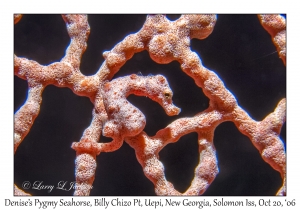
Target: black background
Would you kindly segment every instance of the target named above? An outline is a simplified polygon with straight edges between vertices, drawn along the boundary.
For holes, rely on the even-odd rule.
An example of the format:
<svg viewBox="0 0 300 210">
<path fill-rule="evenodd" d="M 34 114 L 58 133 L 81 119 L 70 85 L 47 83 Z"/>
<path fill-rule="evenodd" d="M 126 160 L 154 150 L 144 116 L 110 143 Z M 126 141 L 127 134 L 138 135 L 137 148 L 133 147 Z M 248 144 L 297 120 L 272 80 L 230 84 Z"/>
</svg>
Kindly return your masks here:
<svg viewBox="0 0 300 210">
<path fill-rule="evenodd" d="M 226 86 L 235 96 L 239 104 L 254 120 L 261 120 L 274 109 L 279 101 L 286 96 L 286 69 L 278 55 L 269 35 L 261 26 L 256 15 L 225 15 L 219 15 L 214 31 L 209 37 L 203 40 L 191 40 L 191 49 L 197 52 L 204 66 L 216 72 Z M 69 183 L 75 180 L 75 151 L 70 147 L 73 142 L 79 141 L 82 134 L 91 122 L 93 105 L 88 98 L 76 96 L 69 88 L 60 88 L 50 85 L 45 88 L 40 112 L 31 130 L 19 147 L 14 157 L 14 182 L 21 188 L 23 181 L 42 181 L 44 185 L 56 185 L 60 180 Z M 240 133 L 232 122 L 224 122 L 215 129 L 214 143 L 217 151 L 218 162 L 220 173 L 203 195 L 274 195 L 282 184 L 280 174 L 264 162 L 248 138 Z M 182 72 L 178 62 L 160 65 L 151 60 L 146 50 L 137 54 L 122 67 L 114 78 L 140 72 L 144 75 L 153 74 L 162 74 L 166 76 L 174 94 L 173 103 L 182 110 L 179 116 L 168 117 L 158 104 L 145 97 L 129 96 L 128 100 L 136 106 L 145 114 L 147 121 L 145 129 L 148 135 L 154 135 L 159 130 L 178 118 L 193 116 L 207 108 L 209 100 L 190 78 Z M 60 60 L 63 56 L 70 40 L 63 20 L 60 15 L 24 15 L 20 22 L 14 26 L 14 53 L 18 56 L 34 60 L 44 65 Z M 144 175 L 141 167 L 137 161 L 133 149 L 125 143 L 120 149 L 111 153 L 101 153 L 97 158 L 97 165 L 96 175 L 91 195 L 155 195 L 153 185 Z M 129 34 L 140 30 L 147 15 L 89 15 L 88 19 L 91 29 L 87 49 L 83 56 L 80 69 L 83 74 L 92 75 L 96 73 L 103 62 L 102 52 L 112 48 Z M 164 163 L 166 178 L 173 183 L 176 189 L 183 192 L 188 188 L 193 177 L 193 171 L 199 160 L 196 133 L 192 133 L 180 139 L 177 143 L 167 145 L 160 153 L 160 160 Z M 27 82 L 14 75 L 14 112 L 18 110 L 27 98 Z M 73 191 L 54 190 L 50 193 L 45 190 L 25 190 L 33 195 L 72 195 Z M 280 133 L 285 144 L 286 134 L 285 125 Z M 166 15 L 173 21 L 179 15 Z M 102 136 L 100 142 L 110 141 Z"/>
</svg>

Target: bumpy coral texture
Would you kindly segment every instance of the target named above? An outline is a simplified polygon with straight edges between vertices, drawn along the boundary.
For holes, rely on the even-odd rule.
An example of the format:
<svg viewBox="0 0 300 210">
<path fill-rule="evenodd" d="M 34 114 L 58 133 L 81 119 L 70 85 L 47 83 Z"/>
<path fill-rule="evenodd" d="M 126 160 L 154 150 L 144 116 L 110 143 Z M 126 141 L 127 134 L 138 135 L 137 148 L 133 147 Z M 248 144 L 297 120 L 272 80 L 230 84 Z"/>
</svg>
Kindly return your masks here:
<svg viewBox="0 0 300 210">
<path fill-rule="evenodd" d="M 87 42 L 90 32 L 90 27 L 86 15 L 62 15 L 66 25 L 71 41 L 63 58 L 59 61 L 46 66 L 30 59 L 14 56 L 14 74 L 28 82 L 28 97 L 25 103 L 15 114 L 14 146 L 15 152 L 29 132 L 40 110 L 43 91 L 47 85 L 70 88 L 76 95 L 88 97 L 94 105 L 92 122 L 85 130 L 80 140 L 73 143 L 72 147 L 76 152 L 75 170 L 76 184 L 74 195 L 89 195 L 94 181 L 97 164 L 96 157 L 106 152 L 113 152 L 119 149 L 124 141 L 132 147 L 145 175 L 153 184 L 156 195 L 200 195 L 204 193 L 215 179 L 219 171 L 216 150 L 213 142 L 215 129 L 223 122 L 231 121 L 241 133 L 247 136 L 260 154 L 263 160 L 281 174 L 282 184 L 276 195 L 286 195 L 286 157 L 284 145 L 279 136 L 286 117 L 286 99 L 280 100 L 274 110 L 261 121 L 254 120 L 248 114 L 238 103 L 234 95 L 225 87 L 223 82 L 215 72 L 203 66 L 198 54 L 192 51 L 190 47 L 191 39 L 205 39 L 212 33 L 217 20 L 217 15 L 183 15 L 175 21 L 170 21 L 163 15 L 149 15 L 139 32 L 128 35 L 111 50 L 103 53 L 105 60 L 97 73 L 91 76 L 84 76 L 79 69 L 82 56 L 87 47 Z M 178 115 L 181 110 L 172 103 L 173 94 L 167 78 L 162 75 L 152 75 L 146 76 L 134 74 L 113 79 L 112 78 L 133 55 L 147 49 L 152 60 L 159 64 L 167 64 L 173 61 L 179 62 L 181 68 L 184 73 L 193 79 L 195 83 L 209 99 L 209 105 L 207 109 L 193 116 L 180 118 L 172 122 L 166 127 L 160 130 L 153 136 L 149 136 L 144 130 L 146 123 L 146 118 L 140 110 L 128 101 L 127 97 L 131 94 L 148 97 L 159 104 L 169 116 Z M 159 157 L 159 152 L 170 143 L 176 143 L 181 137 L 194 132 L 198 134 L 199 161 L 194 171 L 194 176 L 188 189 L 182 193 L 175 189 L 174 185 L 166 178 L 164 166 Z M 259 15 L 258 17 L 263 27 L 269 32 L 276 47 L 280 58 L 285 62 L 286 55 L 285 40 L 285 19 L 278 15 Z M 100 141 L 101 135 L 113 138 L 111 142 L 104 143 Z M 15 195 L 27 194 L 15 186 Z M 21 15 L 15 15 L 15 24 L 21 20 Z"/>
</svg>

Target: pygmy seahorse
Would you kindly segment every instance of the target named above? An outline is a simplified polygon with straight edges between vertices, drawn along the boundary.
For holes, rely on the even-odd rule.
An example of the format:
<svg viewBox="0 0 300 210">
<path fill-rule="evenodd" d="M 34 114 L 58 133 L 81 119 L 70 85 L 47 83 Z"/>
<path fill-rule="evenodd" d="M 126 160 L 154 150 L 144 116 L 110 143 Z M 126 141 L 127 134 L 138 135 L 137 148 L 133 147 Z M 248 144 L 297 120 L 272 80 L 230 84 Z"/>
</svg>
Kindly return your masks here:
<svg viewBox="0 0 300 210">
<path fill-rule="evenodd" d="M 178 115 L 181 109 L 172 104 L 172 96 L 173 94 L 166 78 L 162 75 L 148 76 L 141 76 L 134 74 L 133 75 L 118 78 L 103 84 L 102 93 L 105 108 L 108 115 L 108 118 L 103 127 L 103 135 L 115 139 L 123 140 L 125 137 L 134 136 L 140 133 L 144 129 L 146 122 L 145 116 L 138 108 L 134 106 L 125 98 L 132 94 L 140 96 L 145 96 L 159 103 L 164 109 L 169 116 Z"/>
</svg>

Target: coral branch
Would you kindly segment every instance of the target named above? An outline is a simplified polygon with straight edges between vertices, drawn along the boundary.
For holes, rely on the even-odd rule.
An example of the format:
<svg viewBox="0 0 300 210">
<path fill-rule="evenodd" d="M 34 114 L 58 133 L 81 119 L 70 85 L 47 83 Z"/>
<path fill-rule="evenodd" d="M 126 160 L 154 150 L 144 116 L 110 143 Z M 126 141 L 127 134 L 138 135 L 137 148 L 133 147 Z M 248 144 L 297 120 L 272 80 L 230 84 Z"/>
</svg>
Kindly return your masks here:
<svg viewBox="0 0 300 210">
<path fill-rule="evenodd" d="M 271 36 L 274 43 L 277 49 L 279 57 L 281 58 L 285 65 L 286 61 L 286 29 L 285 18 L 279 15 L 258 15 L 260 21 L 262 25 L 268 32 Z"/>
</svg>

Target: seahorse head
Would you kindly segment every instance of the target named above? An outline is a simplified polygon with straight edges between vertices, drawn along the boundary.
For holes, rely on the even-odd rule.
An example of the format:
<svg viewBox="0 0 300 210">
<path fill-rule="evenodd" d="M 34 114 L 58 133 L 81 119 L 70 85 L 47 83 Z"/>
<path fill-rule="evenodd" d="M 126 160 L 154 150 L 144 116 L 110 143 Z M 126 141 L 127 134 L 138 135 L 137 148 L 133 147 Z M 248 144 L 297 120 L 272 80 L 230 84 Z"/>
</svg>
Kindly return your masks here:
<svg viewBox="0 0 300 210">
<path fill-rule="evenodd" d="M 163 107 L 166 113 L 170 116 L 177 115 L 179 114 L 181 110 L 173 104 L 172 100 L 173 94 L 173 93 L 170 87 L 166 78 L 162 75 L 156 75 L 154 76 L 148 76 L 146 85 L 147 87 L 148 97 L 157 102 Z"/>
</svg>

